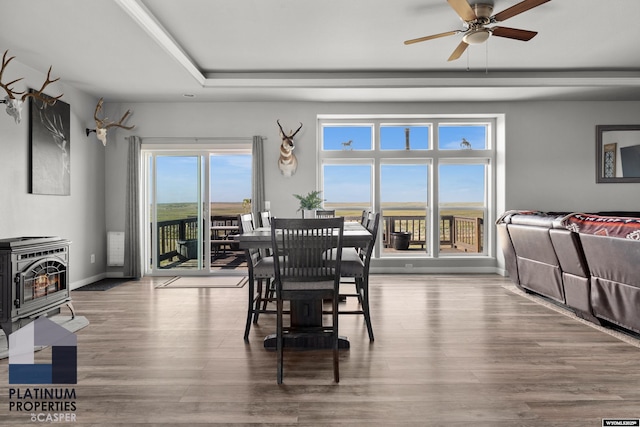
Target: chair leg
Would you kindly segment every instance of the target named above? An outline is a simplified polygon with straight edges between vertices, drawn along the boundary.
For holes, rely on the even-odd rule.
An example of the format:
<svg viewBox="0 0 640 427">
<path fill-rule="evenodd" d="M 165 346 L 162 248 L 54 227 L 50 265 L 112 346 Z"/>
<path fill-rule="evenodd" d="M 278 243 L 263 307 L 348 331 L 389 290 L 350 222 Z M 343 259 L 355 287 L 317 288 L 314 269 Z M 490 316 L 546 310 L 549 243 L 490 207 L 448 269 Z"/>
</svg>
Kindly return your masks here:
<svg viewBox="0 0 640 427">
<path fill-rule="evenodd" d="M 337 384 L 339 381 L 339 350 L 338 319 L 338 296 L 339 295 L 335 294 L 332 300 L 333 310 L 332 320 L 333 322 L 332 326 L 333 344 L 333 358 L 334 380 Z"/>
<path fill-rule="evenodd" d="M 262 300 L 263 279 L 257 279 L 258 283 L 255 301 L 255 307 L 253 317 L 253 323 L 257 325 L 259 315 L 260 313 L 260 304 Z"/>
<path fill-rule="evenodd" d="M 361 282 L 359 296 L 361 300 L 361 304 L 365 320 L 370 341 L 374 341 L 374 337 L 370 315 L 369 296 L 368 276 L 358 280 Z"/>
<path fill-rule="evenodd" d="M 247 317 L 244 335 L 244 340 L 248 342 L 248 338 L 251 326 L 251 320 L 253 312 L 254 294 L 254 278 L 250 273 L 248 281 L 248 300 Z"/>
<path fill-rule="evenodd" d="M 277 320 L 276 341 L 277 363 L 277 384 L 282 384 L 283 380 L 283 317 L 283 302 L 281 299 L 277 299 Z"/>
<path fill-rule="evenodd" d="M 265 288 L 265 297 L 264 297 L 262 310 L 265 311 L 267 306 L 268 301 L 273 299 L 274 297 L 275 291 L 272 286 L 270 282 L 270 280 L 267 281 L 267 285 Z"/>
</svg>

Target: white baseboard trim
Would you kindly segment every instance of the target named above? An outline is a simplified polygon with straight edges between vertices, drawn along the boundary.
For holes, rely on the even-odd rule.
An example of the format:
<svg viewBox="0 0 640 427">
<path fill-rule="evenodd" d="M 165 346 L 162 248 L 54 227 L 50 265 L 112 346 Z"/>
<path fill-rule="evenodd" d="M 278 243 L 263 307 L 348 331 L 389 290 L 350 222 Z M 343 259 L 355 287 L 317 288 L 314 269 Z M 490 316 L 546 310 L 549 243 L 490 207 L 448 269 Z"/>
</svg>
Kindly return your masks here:
<svg viewBox="0 0 640 427">
<path fill-rule="evenodd" d="M 370 266 L 370 274 L 498 274 L 504 276 L 501 272 L 501 269 L 494 267 L 454 267 L 456 268 L 448 267 L 376 267 Z"/>
<path fill-rule="evenodd" d="M 93 283 L 106 277 L 106 273 L 103 273 L 93 276 L 77 281 L 71 283 L 70 286 L 70 290 L 73 290 L 79 288 L 88 284 Z"/>
</svg>

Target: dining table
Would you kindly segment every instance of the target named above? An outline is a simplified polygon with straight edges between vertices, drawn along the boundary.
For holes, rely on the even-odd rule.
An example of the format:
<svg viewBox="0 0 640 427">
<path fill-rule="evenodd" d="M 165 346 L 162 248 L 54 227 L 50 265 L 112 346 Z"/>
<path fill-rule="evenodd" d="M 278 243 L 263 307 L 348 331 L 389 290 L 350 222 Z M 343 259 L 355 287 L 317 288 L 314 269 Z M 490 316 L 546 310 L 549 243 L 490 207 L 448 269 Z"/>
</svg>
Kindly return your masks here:
<svg viewBox="0 0 640 427">
<path fill-rule="evenodd" d="M 227 246 L 231 248 L 231 243 L 233 243 L 233 237 L 238 234 L 239 229 L 239 225 L 223 224 L 215 224 L 211 226 L 211 244 L 213 248 L 215 248 L 216 255 L 222 247 L 223 253 L 226 253 L 226 248 Z"/>
<path fill-rule="evenodd" d="M 291 301 L 290 312 L 290 323 L 292 331 L 304 332 L 305 329 L 313 329 L 322 326 L 322 320 L 323 312 L 322 301 L 314 300 L 306 301 Z M 373 238 L 372 234 L 360 222 L 345 222 L 343 233 L 343 248 L 364 248 Z M 272 248 L 270 227 L 260 227 L 234 237 L 242 249 L 267 249 Z M 332 348 L 332 342 L 330 334 L 299 334 L 286 340 L 286 346 L 300 349 L 323 348 Z M 275 350 L 276 341 L 275 333 L 264 338 L 264 347 L 269 350 Z M 348 349 L 350 345 L 347 338 L 340 336 L 339 341 L 339 349 Z"/>
</svg>

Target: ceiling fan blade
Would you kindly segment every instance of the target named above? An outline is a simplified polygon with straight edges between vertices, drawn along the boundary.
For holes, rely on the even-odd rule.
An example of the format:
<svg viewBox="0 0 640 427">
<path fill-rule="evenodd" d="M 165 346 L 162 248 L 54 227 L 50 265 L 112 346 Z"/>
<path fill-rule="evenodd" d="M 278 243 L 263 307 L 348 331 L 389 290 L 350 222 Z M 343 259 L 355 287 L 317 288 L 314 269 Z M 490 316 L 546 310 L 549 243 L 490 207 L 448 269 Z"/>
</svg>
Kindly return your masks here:
<svg viewBox="0 0 640 427">
<path fill-rule="evenodd" d="M 494 27 L 490 30 L 494 36 L 502 37 L 524 41 L 527 41 L 534 37 L 538 33 L 534 31 L 523 30 L 505 27 Z"/>
<path fill-rule="evenodd" d="M 462 41 L 453 52 L 449 58 L 448 57 L 448 61 L 450 61 L 457 60 L 465 51 L 469 45 L 466 42 Z"/>
<path fill-rule="evenodd" d="M 448 36 L 457 34 L 458 33 L 462 31 L 456 30 L 453 31 L 451 31 L 432 35 L 418 38 L 404 41 L 404 44 L 407 45 L 420 42 L 434 39 Z"/>
<path fill-rule="evenodd" d="M 449 4 L 461 18 L 465 21 L 472 21 L 478 18 L 475 13 L 467 1 L 468 0 L 447 0 Z"/>
<path fill-rule="evenodd" d="M 549 0 L 525 0 L 521 2 L 494 15 L 495 22 L 500 22 L 519 14 L 548 2 Z"/>
</svg>

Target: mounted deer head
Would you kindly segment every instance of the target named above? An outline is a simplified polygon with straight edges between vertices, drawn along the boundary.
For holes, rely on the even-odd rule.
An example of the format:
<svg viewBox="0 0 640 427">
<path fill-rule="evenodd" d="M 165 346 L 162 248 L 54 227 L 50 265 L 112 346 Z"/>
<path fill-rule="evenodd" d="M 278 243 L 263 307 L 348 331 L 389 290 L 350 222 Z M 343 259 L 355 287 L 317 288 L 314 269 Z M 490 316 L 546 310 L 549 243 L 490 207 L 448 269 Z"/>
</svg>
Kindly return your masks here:
<svg viewBox="0 0 640 427">
<path fill-rule="evenodd" d="M 102 109 L 103 105 L 103 98 L 100 98 L 96 106 L 94 114 L 94 118 L 96 125 L 96 129 L 86 129 L 86 133 L 88 137 L 90 132 L 95 132 L 98 139 L 106 146 L 107 130 L 112 127 L 118 127 L 129 130 L 133 129 L 135 125 L 130 126 L 126 126 L 122 124 L 128 117 L 131 113 L 131 110 L 127 110 L 120 120 L 118 122 L 108 121 L 106 117 L 102 119 L 99 118 L 98 115 Z"/>
<path fill-rule="evenodd" d="M 282 140 L 280 148 L 280 154 L 278 162 L 278 167 L 283 175 L 289 177 L 295 173 L 297 169 L 297 159 L 293 152 L 295 145 L 293 139 L 303 126 L 301 122 L 299 127 L 295 132 L 291 130 L 288 135 L 283 129 L 278 120 L 277 121 L 280 131 L 280 135 Z"/>
<path fill-rule="evenodd" d="M 43 94 L 44 89 L 50 84 L 59 80 L 60 78 L 52 80 L 50 78 L 52 67 L 50 67 L 48 72 L 47 77 L 40 90 L 27 93 L 21 92 L 17 92 L 11 87 L 15 83 L 22 80 L 23 78 L 16 79 L 7 83 L 2 83 L 3 74 L 7 66 L 15 57 L 13 56 L 7 59 L 8 50 L 4 52 L 2 60 L 2 67 L 0 70 L 0 86 L 6 91 L 7 95 L 1 102 L 7 104 L 6 111 L 9 115 L 13 117 L 16 123 L 20 123 L 21 119 L 22 107 L 25 100 L 29 97 L 39 100 L 49 105 L 53 105 L 59 99 L 64 95 L 61 94 L 56 97 L 45 97 Z M 17 98 L 18 95 L 22 95 L 21 97 Z"/>
</svg>

